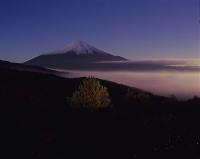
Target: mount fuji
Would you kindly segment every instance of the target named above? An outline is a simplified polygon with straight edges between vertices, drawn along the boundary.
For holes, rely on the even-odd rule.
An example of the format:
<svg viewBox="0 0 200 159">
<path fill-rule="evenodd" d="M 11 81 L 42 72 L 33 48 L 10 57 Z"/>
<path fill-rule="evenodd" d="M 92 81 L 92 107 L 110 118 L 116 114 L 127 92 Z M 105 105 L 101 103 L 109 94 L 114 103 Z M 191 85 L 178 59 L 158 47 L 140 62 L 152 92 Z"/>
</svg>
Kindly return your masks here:
<svg viewBox="0 0 200 159">
<path fill-rule="evenodd" d="M 83 41 L 77 41 L 66 45 L 64 48 L 58 49 L 48 54 L 44 54 L 34 58 L 26 62 L 25 63 L 25 64 L 32 65 L 47 67 L 54 68 L 66 68 L 73 69 L 89 68 L 97 66 L 99 63 L 104 62 L 120 61 L 124 61 L 128 60 L 122 57 L 118 56 L 117 56 L 107 53 L 106 52 L 96 48 L 87 43 Z"/>
<path fill-rule="evenodd" d="M 62 53 L 62 54 L 70 52 L 73 52 L 77 54 L 77 55 L 84 54 L 107 54 L 107 53 L 94 47 L 87 43 L 83 41 L 76 41 L 68 44 L 63 48 L 57 50 L 53 52 L 55 54 Z"/>
</svg>

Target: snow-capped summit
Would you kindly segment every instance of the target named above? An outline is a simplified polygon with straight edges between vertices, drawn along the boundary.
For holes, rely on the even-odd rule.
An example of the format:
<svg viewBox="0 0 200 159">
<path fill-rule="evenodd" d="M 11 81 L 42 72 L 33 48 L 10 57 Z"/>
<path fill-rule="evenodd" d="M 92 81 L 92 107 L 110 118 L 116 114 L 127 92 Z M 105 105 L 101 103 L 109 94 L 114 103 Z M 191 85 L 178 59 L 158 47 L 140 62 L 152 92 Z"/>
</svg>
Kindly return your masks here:
<svg viewBox="0 0 200 159">
<path fill-rule="evenodd" d="M 24 64 L 41 66 L 51 68 L 57 68 L 78 69 L 88 69 L 100 67 L 104 67 L 104 64 L 100 64 L 100 62 L 106 62 L 111 61 L 109 62 L 118 61 L 124 61 L 128 60 L 122 57 L 110 54 L 105 52 L 90 45 L 85 42 L 81 41 L 77 41 L 66 45 L 64 48 L 56 50 L 51 53 L 38 56 L 26 62 Z"/>
<path fill-rule="evenodd" d="M 107 53 L 94 47 L 83 41 L 79 40 L 80 41 L 76 41 L 68 44 L 64 47 L 60 49 L 54 51 L 53 54 L 61 54 L 65 53 L 72 52 L 79 55 L 80 54 L 92 54 L 96 53 L 103 54 L 107 54 Z"/>
</svg>

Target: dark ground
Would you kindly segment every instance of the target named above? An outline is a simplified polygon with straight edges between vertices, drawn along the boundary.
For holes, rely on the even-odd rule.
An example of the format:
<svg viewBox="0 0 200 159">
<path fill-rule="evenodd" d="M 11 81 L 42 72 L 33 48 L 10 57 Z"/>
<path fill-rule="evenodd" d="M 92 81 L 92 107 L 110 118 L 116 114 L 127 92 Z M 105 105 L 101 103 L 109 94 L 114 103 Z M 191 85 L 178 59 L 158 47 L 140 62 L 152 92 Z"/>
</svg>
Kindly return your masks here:
<svg viewBox="0 0 200 159">
<path fill-rule="evenodd" d="M 112 108 L 92 112 L 85 110 L 80 110 L 69 107 L 66 97 L 71 96 L 73 92 L 78 86 L 82 79 L 65 79 L 51 75 L 10 70 L 5 68 L 0 68 L 0 113 L 1 138 L 0 136 L 1 149 L 0 158 L 17 158 L 54 159 L 74 159 L 78 158 L 105 159 L 150 159 L 200 159 L 200 99 L 196 98 L 183 102 L 179 101 L 174 98 L 166 98 L 152 95 L 134 88 L 131 88 L 106 81 L 101 81 L 101 83 L 108 88 L 113 106 Z M 128 89 L 130 93 L 127 95 Z"/>
</svg>

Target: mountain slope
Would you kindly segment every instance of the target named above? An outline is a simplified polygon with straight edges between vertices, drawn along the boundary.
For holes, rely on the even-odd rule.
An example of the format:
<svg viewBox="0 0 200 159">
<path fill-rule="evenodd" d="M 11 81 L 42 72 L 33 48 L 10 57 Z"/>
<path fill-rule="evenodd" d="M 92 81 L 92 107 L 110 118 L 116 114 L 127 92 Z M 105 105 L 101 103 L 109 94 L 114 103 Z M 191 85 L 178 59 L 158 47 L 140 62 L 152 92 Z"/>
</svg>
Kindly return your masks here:
<svg viewBox="0 0 200 159">
<path fill-rule="evenodd" d="M 77 159 L 81 158 L 94 159 L 127 159 L 131 158 L 146 159 L 152 158 L 155 159 L 200 159 L 199 135 L 200 129 L 199 124 L 200 118 L 199 114 L 200 110 L 199 105 L 200 101 L 198 98 L 183 102 L 178 101 L 164 97 L 160 97 L 145 93 L 139 90 L 114 83 L 100 80 L 101 84 L 107 86 L 113 106 L 112 109 L 107 109 L 95 112 L 85 111 L 71 108 L 68 104 L 66 97 L 71 95 L 77 88 L 82 80 L 82 78 L 74 79 L 70 79 L 44 74 L 29 72 L 25 72 L 0 68 L 1 77 L 0 80 L 0 92 L 1 132 L 0 143 L 2 147 L 0 157 L 4 159 L 17 158 L 24 159 L 22 158 L 49 159 L 70 158 Z M 146 98 L 146 94 L 151 99 Z"/>
<path fill-rule="evenodd" d="M 103 61 L 125 61 L 126 59 L 122 57 L 109 54 L 90 45 L 85 42 L 81 41 L 77 41 L 67 45 L 63 48 L 55 51 L 49 54 L 41 55 L 26 62 L 25 63 L 25 64 L 41 66 L 59 68 L 73 68 L 78 65 L 79 67 L 84 66 L 84 67 L 89 66 L 93 63 L 97 63 Z"/>
<path fill-rule="evenodd" d="M 0 68 L 2 69 L 6 69 L 20 71 L 36 72 L 40 73 L 51 74 L 57 73 L 59 72 L 55 71 L 44 68 L 37 66 L 31 66 L 23 64 L 9 62 L 7 61 L 0 60 Z"/>
</svg>

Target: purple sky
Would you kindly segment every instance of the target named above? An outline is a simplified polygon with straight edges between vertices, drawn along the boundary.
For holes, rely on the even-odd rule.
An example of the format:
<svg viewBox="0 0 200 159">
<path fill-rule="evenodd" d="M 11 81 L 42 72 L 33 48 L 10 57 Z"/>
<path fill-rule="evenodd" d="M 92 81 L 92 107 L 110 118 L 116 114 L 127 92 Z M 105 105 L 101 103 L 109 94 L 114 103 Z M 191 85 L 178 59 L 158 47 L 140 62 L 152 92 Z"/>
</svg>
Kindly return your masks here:
<svg viewBox="0 0 200 159">
<path fill-rule="evenodd" d="M 79 40 L 83 40 L 95 46 L 108 52 L 123 56 L 130 59 L 155 58 L 195 58 L 199 57 L 199 43 L 198 39 L 199 27 L 199 9 L 200 5 L 198 0 L 0 0 L 0 59 L 18 62 L 22 62 L 43 53 L 47 53 L 64 46 L 68 42 Z"/>
</svg>

